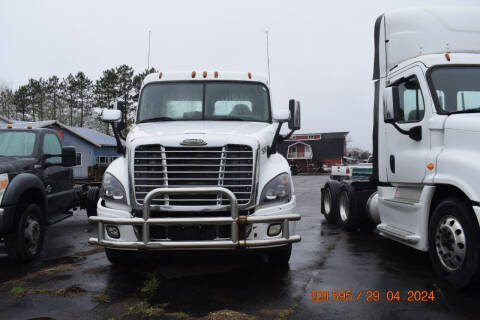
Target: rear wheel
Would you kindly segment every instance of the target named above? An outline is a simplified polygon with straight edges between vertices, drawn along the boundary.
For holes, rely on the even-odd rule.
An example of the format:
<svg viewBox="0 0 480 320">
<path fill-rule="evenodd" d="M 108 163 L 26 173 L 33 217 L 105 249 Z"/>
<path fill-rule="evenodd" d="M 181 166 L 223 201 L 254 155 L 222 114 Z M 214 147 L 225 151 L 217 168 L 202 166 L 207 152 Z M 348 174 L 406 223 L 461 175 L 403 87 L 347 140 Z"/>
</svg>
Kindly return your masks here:
<svg viewBox="0 0 480 320">
<path fill-rule="evenodd" d="M 331 180 L 326 183 L 322 192 L 321 205 L 322 213 L 324 214 L 325 218 L 329 224 L 334 224 L 334 225 L 338 224 L 338 201 L 337 201 L 340 188 L 340 183 Z"/>
<path fill-rule="evenodd" d="M 354 231 L 360 227 L 361 221 L 358 210 L 357 201 L 354 190 L 350 185 L 346 183 L 342 183 L 339 194 L 338 204 L 339 210 L 339 223 L 343 230 L 348 231 L 346 232 Z"/>
<path fill-rule="evenodd" d="M 7 236 L 5 239 L 5 243 L 9 257 L 20 262 L 28 262 L 38 257 L 42 251 L 44 239 L 45 228 L 41 218 L 42 211 L 37 204 L 30 204 L 17 210 L 19 217 L 16 224 L 15 233 Z"/>
<path fill-rule="evenodd" d="M 456 288 L 464 288 L 473 282 L 478 275 L 480 268 L 480 232 L 477 221 L 470 206 L 460 199 L 456 198 L 449 198 L 442 201 L 435 209 L 429 223 L 429 254 L 434 268 L 438 275 L 443 278 Z"/>
<path fill-rule="evenodd" d="M 99 188 L 97 187 L 89 187 L 87 193 L 86 206 L 87 216 L 89 217 L 98 215 L 97 214 L 97 204 L 99 197 Z"/>
</svg>

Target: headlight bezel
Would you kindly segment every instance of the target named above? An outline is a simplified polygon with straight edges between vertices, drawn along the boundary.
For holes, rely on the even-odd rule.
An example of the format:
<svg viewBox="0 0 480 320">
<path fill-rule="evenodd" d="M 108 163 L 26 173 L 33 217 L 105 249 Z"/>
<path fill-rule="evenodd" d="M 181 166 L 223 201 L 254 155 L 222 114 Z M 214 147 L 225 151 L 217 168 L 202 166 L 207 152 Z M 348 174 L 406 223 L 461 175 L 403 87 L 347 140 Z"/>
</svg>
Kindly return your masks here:
<svg viewBox="0 0 480 320">
<path fill-rule="evenodd" d="M 263 188 L 259 201 L 259 205 L 270 205 L 274 204 L 276 205 L 290 202 L 292 198 L 293 189 L 290 175 L 286 172 L 284 172 L 279 174 L 270 180 Z"/>
<path fill-rule="evenodd" d="M 112 174 L 107 171 L 104 175 L 100 192 L 100 197 L 104 200 L 110 202 L 127 205 L 127 195 L 124 187 L 120 181 Z"/>
</svg>

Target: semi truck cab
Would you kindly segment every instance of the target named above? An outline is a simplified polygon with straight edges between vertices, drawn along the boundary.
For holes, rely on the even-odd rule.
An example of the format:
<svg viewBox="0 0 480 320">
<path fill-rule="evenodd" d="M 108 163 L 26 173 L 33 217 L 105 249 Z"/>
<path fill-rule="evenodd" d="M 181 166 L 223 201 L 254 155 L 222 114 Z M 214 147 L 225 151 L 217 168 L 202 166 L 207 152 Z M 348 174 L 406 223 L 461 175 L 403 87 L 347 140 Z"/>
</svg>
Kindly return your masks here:
<svg viewBox="0 0 480 320">
<path fill-rule="evenodd" d="M 295 222 L 301 218 L 295 211 L 295 196 L 289 166 L 285 158 L 277 153 L 277 144 L 300 127 L 300 106 L 294 99 L 289 102 L 290 111 L 277 114 L 272 111 L 269 85 L 264 77 L 250 73 L 208 72 L 161 72 L 148 75 L 144 81 L 139 97 L 135 124 L 128 133 L 125 149 L 119 142 L 118 148 L 124 155 L 113 162 L 106 170 L 97 209 L 98 215 L 89 219 L 98 224 L 98 237 L 90 239 L 90 243 L 106 247 L 107 258 L 113 263 L 124 263 L 132 260 L 132 250 L 247 250 L 262 249 L 268 251 L 271 262 L 283 264 L 288 263 L 292 243 L 300 241 L 300 236 L 295 233 Z M 103 121 L 111 122 L 118 140 L 121 110 L 103 110 Z M 279 130 L 286 121 L 291 133 L 285 137 Z"/>
<path fill-rule="evenodd" d="M 337 221 L 350 231 L 365 223 L 375 225 L 379 234 L 417 249 L 429 252 L 432 263 L 438 275 L 457 287 L 466 287 L 478 276 L 480 265 L 480 171 L 478 166 L 480 127 L 480 10 L 473 8 L 440 8 L 420 8 L 399 10 L 381 15 L 375 23 L 375 56 L 373 77 L 374 87 L 373 174 L 370 181 L 350 181 L 339 183 L 329 182 L 322 191 L 328 203 L 322 202 L 322 211 L 330 221 Z"/>
</svg>

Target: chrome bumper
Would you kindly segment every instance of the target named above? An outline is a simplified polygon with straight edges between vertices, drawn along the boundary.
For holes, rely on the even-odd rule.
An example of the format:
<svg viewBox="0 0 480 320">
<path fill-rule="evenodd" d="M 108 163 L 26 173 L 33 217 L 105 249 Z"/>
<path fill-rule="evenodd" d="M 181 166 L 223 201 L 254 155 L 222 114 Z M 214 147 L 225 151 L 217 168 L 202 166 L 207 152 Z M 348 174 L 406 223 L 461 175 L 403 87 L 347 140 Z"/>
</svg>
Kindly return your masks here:
<svg viewBox="0 0 480 320">
<path fill-rule="evenodd" d="M 89 221 L 98 223 L 98 238 L 90 238 L 89 243 L 110 248 L 129 249 L 143 249 L 160 250 L 177 249 L 181 250 L 198 249 L 226 249 L 263 247 L 283 245 L 301 241 L 300 235 L 289 235 L 289 221 L 298 221 L 301 217 L 297 214 L 272 215 L 264 216 L 239 216 L 236 196 L 228 189 L 221 187 L 198 187 L 194 188 L 158 188 L 149 192 L 144 199 L 142 218 L 107 218 L 95 216 L 90 217 Z M 154 197 L 160 195 L 197 194 L 219 194 L 225 195 L 230 201 L 231 217 L 207 217 L 175 218 L 150 218 L 150 205 Z M 231 240 L 185 241 L 150 241 L 150 225 L 175 226 L 202 225 L 226 225 L 231 224 Z M 239 239 L 239 226 L 255 223 L 282 223 L 281 237 L 269 239 L 255 240 Z M 142 241 L 129 242 L 105 239 L 105 225 L 121 225 L 142 226 Z"/>
</svg>

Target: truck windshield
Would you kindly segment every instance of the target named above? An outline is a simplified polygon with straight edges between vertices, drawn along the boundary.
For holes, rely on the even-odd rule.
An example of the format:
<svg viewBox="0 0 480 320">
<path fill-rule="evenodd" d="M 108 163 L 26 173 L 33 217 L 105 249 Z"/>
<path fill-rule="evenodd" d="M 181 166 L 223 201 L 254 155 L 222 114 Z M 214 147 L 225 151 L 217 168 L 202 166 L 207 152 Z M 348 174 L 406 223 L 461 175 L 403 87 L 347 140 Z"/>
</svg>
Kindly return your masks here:
<svg viewBox="0 0 480 320">
<path fill-rule="evenodd" d="M 448 114 L 476 112 L 480 112 L 480 67 L 472 66 L 447 66 L 434 68 L 430 73 L 430 80 L 436 100 L 437 107 Z"/>
<path fill-rule="evenodd" d="M 27 157 L 32 155 L 34 150 L 35 142 L 36 138 L 36 134 L 32 132 L 12 131 L 0 131 L 0 156 L 23 157 Z"/>
<path fill-rule="evenodd" d="M 169 83 L 155 83 L 147 85 L 142 91 L 138 111 L 137 122 L 171 121 L 176 120 L 207 120 L 230 121 L 247 121 L 270 122 L 270 107 L 268 90 L 264 85 L 257 83 L 231 82 L 171 82 Z"/>
</svg>

